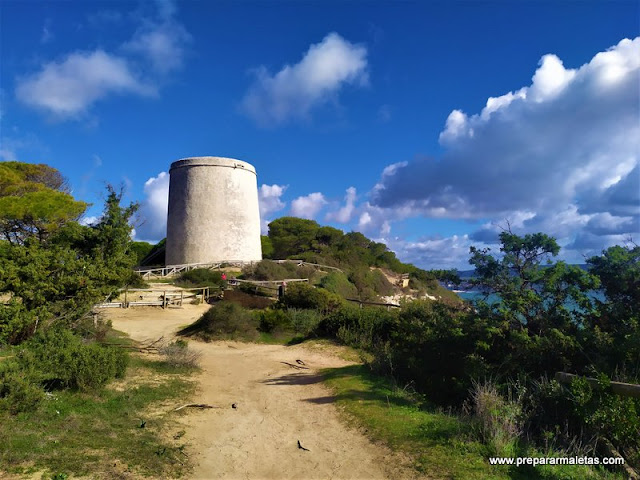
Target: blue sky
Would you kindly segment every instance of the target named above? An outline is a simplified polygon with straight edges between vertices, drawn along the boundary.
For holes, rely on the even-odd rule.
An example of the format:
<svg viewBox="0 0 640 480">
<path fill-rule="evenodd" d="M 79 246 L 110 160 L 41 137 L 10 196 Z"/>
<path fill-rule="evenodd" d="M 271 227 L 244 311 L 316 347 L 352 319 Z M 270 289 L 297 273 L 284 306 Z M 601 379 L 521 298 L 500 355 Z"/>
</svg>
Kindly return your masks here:
<svg viewBox="0 0 640 480">
<path fill-rule="evenodd" d="M 563 247 L 563 258 L 576 263 L 610 245 L 640 238 L 640 111 L 638 87 L 640 66 L 639 2 L 479 2 L 292 2 L 248 2 L 4 1 L 0 5 L 1 21 L 0 122 L 0 159 L 48 163 L 70 179 L 75 197 L 93 203 L 87 218 L 99 216 L 105 183 L 126 185 L 128 198 L 143 204 L 136 225 L 136 238 L 154 241 L 164 237 L 169 164 L 180 158 L 203 155 L 226 156 L 252 162 L 258 172 L 263 225 L 282 215 L 302 216 L 346 230 L 357 230 L 385 243 L 403 259 L 427 268 L 467 267 L 469 245 L 495 247 L 498 232 L 509 223 L 516 233 L 543 231 L 555 236 Z"/>
</svg>

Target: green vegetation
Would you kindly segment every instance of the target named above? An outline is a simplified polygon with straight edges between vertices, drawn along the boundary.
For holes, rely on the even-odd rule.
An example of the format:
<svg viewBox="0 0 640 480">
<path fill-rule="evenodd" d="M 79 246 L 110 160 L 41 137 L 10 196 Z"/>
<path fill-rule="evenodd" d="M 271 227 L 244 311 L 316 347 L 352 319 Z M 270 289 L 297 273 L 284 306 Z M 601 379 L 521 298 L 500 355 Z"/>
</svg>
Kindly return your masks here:
<svg viewBox="0 0 640 480">
<path fill-rule="evenodd" d="M 475 452 L 485 457 L 496 455 L 584 454 L 609 456 L 601 437 L 612 443 L 631 465 L 638 465 L 640 446 L 640 400 L 613 395 L 607 385 L 611 378 L 639 383 L 637 307 L 628 305 L 638 297 L 639 247 L 615 247 L 589 260 L 590 272 L 559 262 L 551 266 L 547 262 L 560 251 L 554 239 L 543 234 L 520 236 L 505 231 L 501 236 L 502 254 L 498 257 L 472 248 L 470 261 L 476 268 L 475 284 L 500 297 L 500 303 L 480 300 L 471 306 L 450 305 L 442 301 L 408 301 L 399 309 L 363 308 L 347 303 L 329 288 L 342 294 L 350 288 L 349 275 L 334 273 L 324 276 L 319 282 L 328 288 L 317 288 L 305 283 L 290 283 L 284 297 L 270 309 L 261 312 L 241 325 L 259 330 L 263 336 L 293 330 L 295 312 L 315 312 L 297 332 L 307 337 L 329 337 L 366 352 L 370 369 L 400 384 L 409 384 L 432 405 L 470 416 L 455 417 L 469 427 L 464 431 L 483 447 Z M 600 378 L 601 386 L 597 388 L 582 380 L 566 387 L 550 379 L 558 370 Z M 597 301 L 589 292 L 601 285 L 607 295 L 606 301 Z M 536 474 L 553 478 L 559 473 L 542 469 Z M 586 469 L 569 477 L 586 477 Z"/>
<path fill-rule="evenodd" d="M 22 244 L 29 238 L 36 237 L 40 242 L 44 240 L 67 223 L 78 219 L 87 207 L 87 203 L 75 201 L 69 193 L 69 189 L 65 179 L 58 171 L 44 164 L 30 164 L 18 162 L 1 162 L 0 167 L 0 232 L 0 237 L 11 244 Z"/>
<path fill-rule="evenodd" d="M 79 337 L 64 329 L 51 329 L 37 335 L 23 345 L 14 357 L 0 363 L 0 411 L 8 411 L 13 414 L 34 409 L 45 398 L 45 391 L 68 389 L 79 391 L 88 391 L 97 390 L 113 378 L 120 378 L 125 374 L 128 358 L 124 351 L 102 346 L 96 343 L 83 343 Z"/>
<path fill-rule="evenodd" d="M 517 446 L 512 442 L 510 447 L 498 440 L 505 428 L 501 413 L 509 409 L 500 396 L 484 388 L 478 393 L 480 407 L 484 407 L 483 416 L 469 417 L 445 413 L 424 402 L 419 395 L 395 386 L 387 380 L 373 374 L 364 366 L 356 365 L 324 371 L 326 384 L 332 389 L 334 399 L 348 419 L 365 428 L 369 436 L 390 446 L 392 450 L 408 456 L 416 469 L 430 478 L 479 479 L 563 479 L 624 478 L 608 471 L 582 466 L 557 466 L 519 467 L 491 466 L 485 458 L 496 455 L 546 456 L 565 454 L 557 451 L 541 451 Z M 495 445 L 503 445 L 497 452 Z M 497 421 L 501 423 L 501 428 L 496 426 Z"/>
<path fill-rule="evenodd" d="M 222 278 L 222 272 L 218 271 L 214 271 L 204 268 L 199 268 L 184 272 L 174 280 L 173 284 L 184 288 L 199 287 L 203 287 L 207 286 L 217 288 L 222 288 L 226 283 Z"/>
<path fill-rule="evenodd" d="M 245 267 L 242 272 L 242 278 L 261 281 L 306 278 L 313 278 L 317 273 L 315 268 L 311 267 L 299 267 L 293 263 L 279 263 L 268 260 L 264 260 L 254 265 Z"/>
<path fill-rule="evenodd" d="M 589 272 L 552 259 L 560 249 L 555 239 L 541 233 L 521 237 L 508 231 L 502 233 L 500 254 L 472 248 L 470 262 L 476 269 L 475 285 L 500 300 L 482 299 L 470 305 L 446 296 L 436 279 L 456 280 L 452 272 L 422 270 L 399 261 L 386 247 L 355 232 L 346 233 L 311 221 L 285 217 L 271 222 L 269 236 L 262 239 L 265 256 L 298 259 L 339 268 L 328 273 L 290 263 L 265 261 L 242 272 L 246 279 L 310 278 L 310 283 L 290 282 L 282 299 L 265 309 L 268 299 L 253 304 L 263 310 L 250 311 L 233 302 L 223 300 L 180 333 L 208 341 L 220 338 L 254 341 L 294 342 L 323 336 L 361 350 L 371 372 L 356 366 L 326 374 L 339 402 L 376 437 L 411 455 L 421 470 L 434 477 L 607 478 L 608 472 L 585 468 L 492 469 L 485 459 L 491 455 L 612 455 L 603 445 L 611 444 L 634 467 L 640 466 L 640 400 L 612 394 L 610 380 L 640 383 L 640 246 L 615 246 L 588 260 Z M 92 304 L 142 280 L 131 269 L 143 257 L 159 259 L 163 247 L 131 243 L 129 221 L 138 206 L 121 207 L 122 194 L 109 187 L 103 215 L 95 226 L 82 226 L 76 221 L 87 206 L 69 196 L 64 178 L 51 167 L 7 162 L 0 164 L 0 342 L 0 461 L 17 469 L 46 465 L 62 475 L 110 471 L 103 460 L 111 455 L 142 474 L 164 477 L 181 472 L 181 446 L 171 446 L 133 422 L 152 401 L 171 398 L 188 385 L 171 374 L 192 371 L 198 360 L 181 340 L 163 348 L 163 363 L 133 359 L 134 371 L 127 376 L 127 356 L 110 339 L 109 327 L 87 318 Z M 344 298 L 371 300 L 395 290 L 386 277 L 391 273 L 409 275 L 411 290 L 443 296 L 443 301 L 413 301 L 393 310 L 349 304 Z M 220 272 L 193 269 L 177 281 L 184 286 L 224 286 Z M 580 377 L 567 387 L 550 380 L 557 370 L 598 378 L 596 387 Z M 153 388 L 135 374 L 151 369 L 165 379 Z M 391 385 L 411 385 L 416 394 L 407 395 Z M 119 378 L 124 391 L 111 390 L 109 382 Z M 605 300 L 596 300 L 591 292 L 601 288 Z M 88 437 L 95 438 L 95 450 L 86 449 Z M 438 408 L 448 408 L 451 414 L 438 413 Z"/>
<path fill-rule="evenodd" d="M 409 274 L 412 288 L 422 293 L 445 295 L 449 292 L 439 286 L 437 279 L 449 280 L 457 277 L 450 272 L 440 271 L 429 272 L 399 261 L 393 253 L 384 244 L 371 241 L 359 232 L 344 233 L 340 230 L 326 226 L 321 226 L 314 221 L 290 217 L 283 217 L 270 222 L 268 238 L 263 237 L 263 250 L 272 253 L 264 258 L 291 259 L 300 259 L 308 262 L 341 268 L 347 278 L 341 278 L 332 272 L 332 278 L 326 280 L 316 278 L 310 273 L 306 276 L 278 276 L 274 274 L 267 279 L 298 278 L 309 278 L 313 281 L 319 281 L 320 285 L 339 295 L 348 296 L 365 300 L 373 300 L 382 295 L 390 295 L 394 289 L 380 269 L 384 269 L 397 274 Z M 449 300 L 453 303 L 460 303 L 456 295 L 449 295 Z"/>
<path fill-rule="evenodd" d="M 144 266 L 164 266 L 166 262 L 165 263 L 166 243 L 166 238 L 160 241 L 152 247 L 145 257 L 139 262 L 139 265 Z"/>
<path fill-rule="evenodd" d="M 134 370 L 127 375 L 128 356 L 121 340 L 114 337 L 109 325 L 91 318 L 91 306 L 115 294 L 124 285 L 143 286 L 142 278 L 131 270 L 150 246 L 130 241 L 130 220 L 138 205 L 121 206 L 122 193 L 108 186 L 103 215 L 94 226 L 82 226 L 77 221 L 88 205 L 71 197 L 64 177 L 52 167 L 4 161 L 0 167 L 0 346 L 0 466 L 15 472 L 47 468 L 55 478 L 67 478 L 68 474 L 112 478 L 130 470 L 147 475 L 165 476 L 180 473 L 184 459 L 179 450 L 159 439 L 156 428 L 138 429 L 143 410 L 153 402 L 175 397 L 191 387 L 183 380 L 169 377 L 151 386 L 137 375 L 143 370 L 138 359 L 133 358 Z M 188 361 L 188 355 L 170 352 L 165 362 L 154 362 L 169 375 L 172 364 Z M 119 392 L 109 388 L 114 378 L 125 385 Z M 123 463 L 118 469 L 112 465 L 113 458 Z M 179 370 L 184 372 L 191 368 L 188 363 Z"/>
<path fill-rule="evenodd" d="M 5 239 L 0 241 L 0 293 L 11 299 L 0 308 L 0 344 L 17 344 L 30 337 L 38 329 L 45 329 L 55 322 L 70 327 L 80 321 L 94 303 L 114 293 L 118 288 L 128 284 L 135 286 L 142 284 L 142 279 L 131 270 L 136 260 L 131 245 L 129 220 L 138 207 L 133 204 L 127 207 L 120 207 L 122 195 L 109 186 L 102 219 L 92 227 L 82 226 L 74 220 L 87 205 L 80 202 L 74 202 L 73 215 L 69 213 L 66 204 L 52 209 L 42 210 L 35 204 L 25 203 L 19 219 L 13 210 L 0 209 L 0 225 L 11 230 L 3 233 Z M 21 204 L 30 191 L 25 188 L 15 190 L 7 187 L 7 171 L 21 172 L 23 164 L 11 162 L 2 165 L 4 191 L 12 194 L 0 198 Z M 57 192 L 43 184 L 36 194 L 69 195 L 63 192 Z M 50 175 L 52 169 L 46 167 L 45 171 Z"/>
<path fill-rule="evenodd" d="M 149 414 L 151 407 L 171 401 L 178 402 L 194 390 L 194 383 L 184 380 L 184 367 L 172 367 L 163 361 L 143 360 L 134 356 L 125 378 L 121 380 L 116 388 L 105 388 L 81 394 L 68 390 L 53 391 L 43 399 L 37 409 L 13 415 L 0 411 L 0 464 L 9 473 L 25 473 L 45 469 L 54 475 L 83 476 L 108 479 L 132 475 L 172 478 L 186 473 L 185 443 L 178 439 L 168 440 L 165 431 L 176 428 L 170 415 Z"/>
<path fill-rule="evenodd" d="M 257 331 L 258 321 L 251 313 L 235 303 L 222 301 L 213 308 L 209 309 L 202 317 L 192 324 L 182 329 L 179 334 L 187 337 L 192 336 L 205 341 L 210 341 L 218 339 L 228 339 L 249 341 L 256 340 L 259 336 Z"/>
<path fill-rule="evenodd" d="M 136 258 L 135 263 L 137 265 L 141 265 L 142 261 L 148 256 L 154 247 L 154 245 L 147 242 L 141 241 L 132 241 L 130 244 L 130 248 L 134 253 Z"/>
</svg>

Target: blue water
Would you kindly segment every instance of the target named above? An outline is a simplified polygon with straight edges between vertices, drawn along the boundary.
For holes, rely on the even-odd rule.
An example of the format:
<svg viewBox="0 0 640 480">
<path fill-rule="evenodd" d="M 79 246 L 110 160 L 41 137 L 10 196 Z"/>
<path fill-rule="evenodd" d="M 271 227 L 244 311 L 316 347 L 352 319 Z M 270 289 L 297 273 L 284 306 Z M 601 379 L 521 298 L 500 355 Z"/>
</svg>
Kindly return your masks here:
<svg viewBox="0 0 640 480">
<path fill-rule="evenodd" d="M 485 294 L 479 291 L 469 290 L 471 291 L 456 292 L 462 299 L 470 301 L 483 298 Z M 596 291 L 589 292 L 589 296 L 593 299 L 605 302 L 606 298 L 603 291 L 598 290 Z M 500 297 L 496 294 L 490 294 L 487 298 L 487 302 L 491 304 L 493 303 L 497 303 L 500 301 Z M 573 304 L 568 305 L 572 310 L 578 307 Z"/>
</svg>

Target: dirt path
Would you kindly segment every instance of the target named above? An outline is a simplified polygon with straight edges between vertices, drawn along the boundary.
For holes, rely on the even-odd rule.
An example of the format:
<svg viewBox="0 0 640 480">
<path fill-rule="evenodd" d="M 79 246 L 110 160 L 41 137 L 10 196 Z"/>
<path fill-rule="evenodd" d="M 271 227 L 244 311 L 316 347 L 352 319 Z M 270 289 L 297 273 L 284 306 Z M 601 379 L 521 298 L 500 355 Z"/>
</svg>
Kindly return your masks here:
<svg viewBox="0 0 640 480">
<path fill-rule="evenodd" d="M 198 376 L 199 390 L 193 401 L 228 407 L 237 402 L 237 409 L 227 408 L 191 412 L 184 420 L 188 426 L 185 439 L 191 444 L 195 466 L 192 479 L 371 479 L 414 477 L 413 473 L 398 466 L 398 458 L 382 447 L 373 444 L 355 429 L 348 427 L 340 420 L 330 392 L 322 384 L 317 369 L 344 366 L 350 363 L 328 352 L 300 345 L 291 347 L 227 342 L 203 343 L 193 341 L 189 344 L 202 352 L 202 371 Z M 168 338 L 181 326 L 190 323 L 206 310 L 207 306 L 186 306 L 182 309 L 144 308 L 108 311 L 105 315 L 113 321 L 113 326 L 138 340 Z M 310 370 L 298 370 L 280 362 L 296 363 L 300 358 Z M 298 441 L 310 451 L 298 449 Z"/>
</svg>

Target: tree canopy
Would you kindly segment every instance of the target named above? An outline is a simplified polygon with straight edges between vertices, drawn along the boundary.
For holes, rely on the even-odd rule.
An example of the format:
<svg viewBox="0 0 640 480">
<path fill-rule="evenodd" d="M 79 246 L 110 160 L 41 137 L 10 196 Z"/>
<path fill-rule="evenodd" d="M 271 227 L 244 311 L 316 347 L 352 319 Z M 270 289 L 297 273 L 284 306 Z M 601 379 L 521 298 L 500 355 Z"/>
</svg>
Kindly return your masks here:
<svg viewBox="0 0 640 480">
<path fill-rule="evenodd" d="M 68 187 L 66 179 L 56 170 L 46 165 L 40 164 L 30 164 L 18 162 L 2 162 L 0 166 L 0 237 L 14 244 L 23 244 L 28 238 L 36 236 L 41 241 L 68 222 L 79 218 L 88 206 L 85 202 L 77 201 L 68 193 Z"/>
<path fill-rule="evenodd" d="M 45 166 L 32 166 L 13 162 L 8 168 L 2 168 L 3 176 L 2 191 L 13 193 L 0 198 L 0 221 L 3 227 L 13 224 L 17 229 L 0 241 L 0 294 L 10 300 L 0 307 L 0 343 L 17 343 L 31 336 L 39 325 L 44 326 L 55 321 L 71 323 L 83 316 L 91 306 L 134 278 L 132 267 L 136 262 L 136 255 L 131 245 L 129 220 L 137 208 L 137 204 L 121 207 L 122 193 L 108 187 L 103 215 L 97 225 L 81 226 L 75 219 L 85 209 L 86 203 L 75 201 L 69 194 L 53 189 L 46 185 L 64 188 L 65 182 L 55 170 Z M 3 209 L 4 202 L 10 206 L 21 205 L 26 213 L 18 220 L 11 209 Z M 48 184 L 33 181 L 40 178 Z"/>
</svg>

